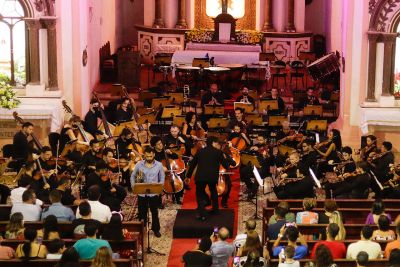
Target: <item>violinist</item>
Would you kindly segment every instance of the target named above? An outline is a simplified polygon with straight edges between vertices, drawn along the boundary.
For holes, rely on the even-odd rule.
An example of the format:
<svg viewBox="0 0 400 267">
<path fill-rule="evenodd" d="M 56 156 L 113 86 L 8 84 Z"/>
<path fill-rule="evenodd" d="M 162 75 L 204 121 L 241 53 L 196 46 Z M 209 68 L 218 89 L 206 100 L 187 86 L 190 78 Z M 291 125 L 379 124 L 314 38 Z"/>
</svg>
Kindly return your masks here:
<svg viewBox="0 0 400 267">
<path fill-rule="evenodd" d="M 60 192 L 61 196 L 61 203 L 64 205 L 79 205 L 81 201 L 80 199 L 76 199 L 72 194 L 71 185 L 71 180 L 65 175 L 63 175 L 59 180 L 57 185 L 56 190 Z"/>
<path fill-rule="evenodd" d="M 132 120 L 133 118 L 133 113 L 135 108 L 135 104 L 133 98 L 124 97 L 119 107 L 116 111 L 115 114 L 115 118 L 116 122 L 120 122 Z"/>
<path fill-rule="evenodd" d="M 284 145 L 296 149 L 301 143 L 304 139 L 304 135 L 295 132 L 294 130 L 290 129 L 290 126 L 289 121 L 285 121 L 283 122 L 282 123 L 282 130 L 280 131 L 276 134 L 277 144 L 280 145 Z"/>
<path fill-rule="evenodd" d="M 357 150 L 357 154 L 361 154 L 360 155 L 361 160 L 366 161 L 371 153 L 376 153 L 378 152 L 377 145 L 377 138 L 373 135 L 368 135 L 366 138 L 366 146 L 361 149 L 358 152 Z"/>
<path fill-rule="evenodd" d="M 130 129 L 126 128 L 124 128 L 121 132 L 119 136 L 116 140 L 115 142 L 115 146 L 118 146 L 118 150 L 120 155 L 128 155 L 130 151 L 130 149 L 128 149 L 128 146 L 132 144 L 133 141 L 134 143 L 133 136 L 133 135 Z"/>
<path fill-rule="evenodd" d="M 131 160 L 127 155 L 121 155 L 119 159 L 119 167 L 121 175 L 121 183 L 120 185 L 125 187 L 130 191 L 132 190 L 130 182 L 130 176 L 132 171 L 134 167 L 137 162 L 135 162 L 136 158 L 135 160 Z"/>
<path fill-rule="evenodd" d="M 315 97 L 313 88 L 311 87 L 310 86 L 307 90 L 306 95 L 301 101 L 300 103 L 300 107 L 303 108 L 309 105 L 320 105 L 320 104 L 317 97 Z"/>
<path fill-rule="evenodd" d="M 103 149 L 102 154 L 102 161 L 108 166 L 108 170 L 113 173 L 117 173 L 118 171 L 118 167 L 116 161 L 116 160 L 114 157 L 114 151 L 112 148 L 108 147 L 107 147 Z"/>
<path fill-rule="evenodd" d="M 300 157 L 298 152 L 292 152 L 289 156 L 289 161 L 290 163 L 282 168 L 277 168 L 280 173 L 278 180 L 278 185 L 274 187 L 274 191 L 278 199 L 299 199 L 309 197 L 314 197 L 314 192 L 313 188 L 314 184 L 312 180 L 308 174 L 308 169 L 300 161 Z"/>
<path fill-rule="evenodd" d="M 265 99 L 270 100 L 277 100 L 278 105 L 278 109 L 276 110 L 268 110 L 268 115 L 279 115 L 284 113 L 285 109 L 285 104 L 283 100 L 279 95 L 278 89 L 277 88 L 273 88 L 271 89 L 271 93 L 269 96 L 265 96 Z"/>
<path fill-rule="evenodd" d="M 86 114 L 84 120 L 84 130 L 91 134 L 94 138 L 99 136 L 103 137 L 106 135 L 100 130 L 99 129 L 98 121 L 99 117 L 101 120 L 101 114 L 99 109 L 101 105 L 98 101 L 97 99 L 93 98 L 90 102 L 90 108 L 88 112 Z"/>
<path fill-rule="evenodd" d="M 390 168 L 390 172 L 394 175 L 392 179 L 388 180 L 387 182 L 383 184 L 384 189 L 383 187 L 382 194 L 383 198 L 400 199 L 400 164 L 395 165 L 393 163 Z"/>
<path fill-rule="evenodd" d="M 234 117 L 231 117 L 231 118 L 227 127 L 227 129 L 229 132 L 233 132 L 235 130 L 233 129 L 235 125 L 240 125 L 241 128 L 245 133 L 247 129 L 247 123 L 244 117 L 244 111 L 242 108 L 236 107 L 234 113 Z"/>
<path fill-rule="evenodd" d="M 21 130 L 14 135 L 13 140 L 13 157 L 16 161 L 15 167 L 18 171 L 27 160 L 29 155 L 33 152 L 29 145 L 29 141 L 30 137 L 33 132 L 34 128 L 33 124 L 29 122 L 25 122 L 22 126 Z"/>
<path fill-rule="evenodd" d="M 335 163 L 339 162 L 339 157 L 336 151 L 340 151 L 342 147 L 341 137 L 340 133 L 337 129 L 333 129 L 329 131 L 327 136 L 328 138 L 327 140 L 321 143 L 316 144 L 314 147 L 315 151 L 321 156 L 323 160 L 319 166 L 319 174 L 324 173 L 332 171 L 333 169 L 332 165 L 328 164 L 329 161 L 333 161 Z"/>
<path fill-rule="evenodd" d="M 176 125 L 172 125 L 170 128 L 170 132 L 169 134 L 165 136 L 164 141 L 165 147 L 172 150 L 174 152 L 178 154 L 183 155 L 182 154 L 190 156 L 190 145 L 188 141 L 185 136 L 180 133 L 180 128 Z"/>
<path fill-rule="evenodd" d="M 237 102 L 251 104 L 253 105 L 253 110 L 255 107 L 255 102 L 254 98 L 249 95 L 249 89 L 248 87 L 244 85 L 241 89 L 241 95 L 237 97 L 235 102 Z"/>
<path fill-rule="evenodd" d="M 101 160 L 101 147 L 99 141 L 96 139 L 92 139 L 89 144 L 90 144 L 90 150 L 89 150 L 83 155 L 81 163 L 85 166 L 86 166 L 85 174 L 87 174 L 92 171 L 95 170 L 96 162 L 100 160 Z"/>
<path fill-rule="evenodd" d="M 309 139 L 305 139 L 302 143 L 302 151 L 301 160 L 304 165 L 308 168 L 310 167 L 313 169 L 315 169 L 317 161 L 318 155 L 318 154 L 313 148 L 313 142 Z"/>
</svg>

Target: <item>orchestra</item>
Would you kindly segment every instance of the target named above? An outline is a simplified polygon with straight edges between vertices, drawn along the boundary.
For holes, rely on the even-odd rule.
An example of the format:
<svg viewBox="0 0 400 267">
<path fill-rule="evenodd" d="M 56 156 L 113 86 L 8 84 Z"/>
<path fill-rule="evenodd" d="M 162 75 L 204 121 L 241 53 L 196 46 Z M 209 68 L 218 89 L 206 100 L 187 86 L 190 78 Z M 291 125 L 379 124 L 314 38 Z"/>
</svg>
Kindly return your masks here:
<svg viewBox="0 0 400 267">
<path fill-rule="evenodd" d="M 207 126 L 207 122 L 211 117 L 222 118 L 221 115 L 202 115 L 192 109 L 184 113 L 184 120 L 180 125 L 172 123 L 168 130 L 154 133 L 152 123 L 119 126 L 120 122 L 138 121 L 140 117 L 134 100 L 126 92 L 114 107 L 113 114 L 116 124 L 111 124 L 107 119 L 107 111 L 95 95 L 90 102 L 90 108 L 83 121 L 63 102 L 64 109 L 69 116 L 61 130 L 55 147 L 42 145 L 36 137 L 32 123 L 23 121 L 15 113 L 15 119 L 21 123 L 21 130 L 16 133 L 13 140 L 15 151 L 13 160 L 7 164 L 18 172 L 15 181 L 29 181 L 29 187 L 34 190 L 39 199 L 47 203 L 50 190 L 56 189 L 61 192 L 63 205 L 75 205 L 87 197 L 88 188 L 94 185 L 99 186 L 101 194 L 100 201 L 112 210 L 119 211 L 127 195 L 132 193 L 133 185 L 146 181 L 162 183 L 164 189 L 161 195 L 138 196 L 138 213 L 140 219 L 146 220 L 146 206 L 151 209 L 153 220 L 153 230 L 158 237 L 160 229 L 157 208 L 168 207 L 168 196 L 172 196 L 172 202 L 181 206 L 185 192 L 191 189 L 189 182 L 194 177 L 199 220 L 206 220 L 205 207 L 212 203 L 212 213 L 218 213 L 219 207 L 227 208 L 232 184 L 231 173 L 237 172 L 246 189 L 247 199 L 251 201 L 259 192 L 259 185 L 255 178 L 253 162 L 243 163 L 244 155 L 252 157 L 257 164 L 256 168 L 262 179 L 271 182 L 273 193 L 280 199 L 314 197 L 316 184 L 314 175 L 321 182 L 326 198 L 364 198 L 370 189 L 379 197 L 400 198 L 400 166 L 395 164 L 391 143 L 387 141 L 380 142 L 374 135 L 366 135 L 363 147 L 358 149 L 342 146 L 341 133 L 334 128 L 320 134 L 321 140 L 315 138 L 315 132 L 302 129 L 302 123 L 297 127 L 291 127 L 288 120 L 275 127 L 266 126 L 267 131 L 253 132 L 253 124 L 247 122 L 244 109 L 238 107 L 226 118 L 229 124 L 211 131 Z M 216 83 L 211 83 L 210 88 L 201 99 L 201 105 L 224 105 L 224 99 Z M 278 110 L 270 110 L 262 117 L 284 114 L 284 103 L 276 88 L 272 88 L 266 99 L 278 101 Z M 249 96 L 249 87 L 243 86 L 235 102 L 256 104 L 256 100 Z M 310 88 L 302 105 L 318 105 L 318 101 Z M 10 189 L 6 188 L 4 195 L 8 196 Z M 217 202 L 220 195 L 221 205 Z"/>
</svg>

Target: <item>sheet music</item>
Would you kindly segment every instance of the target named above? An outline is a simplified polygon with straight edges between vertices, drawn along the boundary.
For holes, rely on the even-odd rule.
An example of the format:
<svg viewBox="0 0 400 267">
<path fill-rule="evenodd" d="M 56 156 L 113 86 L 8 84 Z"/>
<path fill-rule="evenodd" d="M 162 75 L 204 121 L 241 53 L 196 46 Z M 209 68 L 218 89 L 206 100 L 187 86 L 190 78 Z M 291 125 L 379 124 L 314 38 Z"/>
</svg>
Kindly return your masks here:
<svg viewBox="0 0 400 267">
<path fill-rule="evenodd" d="M 309 173 L 310 171 L 311 176 L 313 179 L 318 188 L 322 188 L 321 185 L 320 181 L 318 180 L 315 174 L 311 168 L 309 168 Z"/>
<path fill-rule="evenodd" d="M 376 176 L 372 170 L 370 170 L 370 172 L 375 180 L 377 184 L 381 191 L 382 189 L 383 191 L 383 187 L 379 180 L 378 180 Z"/>
<path fill-rule="evenodd" d="M 256 167 L 254 165 L 253 168 L 253 173 L 260 187 L 261 186 L 263 185 L 263 181 Z"/>
<path fill-rule="evenodd" d="M 318 132 L 315 133 L 316 143 L 320 143 L 320 139 L 319 134 Z"/>
</svg>

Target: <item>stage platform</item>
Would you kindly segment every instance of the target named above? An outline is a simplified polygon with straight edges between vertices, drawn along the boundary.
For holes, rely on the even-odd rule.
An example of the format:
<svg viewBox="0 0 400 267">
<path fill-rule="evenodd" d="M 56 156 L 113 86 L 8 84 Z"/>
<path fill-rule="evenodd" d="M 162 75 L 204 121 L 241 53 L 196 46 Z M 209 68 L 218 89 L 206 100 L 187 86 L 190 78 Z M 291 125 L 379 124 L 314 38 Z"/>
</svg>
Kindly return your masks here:
<svg viewBox="0 0 400 267">
<path fill-rule="evenodd" d="M 196 210 L 190 209 L 182 209 L 178 211 L 173 229 L 173 238 L 200 238 L 204 236 L 211 236 L 214 227 L 226 227 L 232 234 L 234 225 L 234 209 L 221 209 L 219 214 L 215 215 L 208 215 L 206 221 L 201 221 L 196 219 Z"/>
</svg>

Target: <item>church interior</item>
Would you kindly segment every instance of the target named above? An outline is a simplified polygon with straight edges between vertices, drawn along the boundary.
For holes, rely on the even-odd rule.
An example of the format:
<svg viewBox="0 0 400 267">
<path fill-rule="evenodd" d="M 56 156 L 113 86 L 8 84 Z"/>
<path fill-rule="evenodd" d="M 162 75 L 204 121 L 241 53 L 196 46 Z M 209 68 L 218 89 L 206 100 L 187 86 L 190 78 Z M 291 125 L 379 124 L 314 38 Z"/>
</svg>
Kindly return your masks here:
<svg viewBox="0 0 400 267">
<path fill-rule="evenodd" d="M 400 40 L 400 0 L 0 0 L 0 266 L 213 266 L 283 266 L 298 261 L 299 266 L 366 266 L 400 266 Z M 360 239 L 360 231 L 362 239 L 379 247 L 376 256 L 370 247 L 356 251 L 354 243 Z M 343 244 L 344 254 L 339 253 L 330 242 Z M 298 234 L 293 242 L 290 231 Z"/>
</svg>

